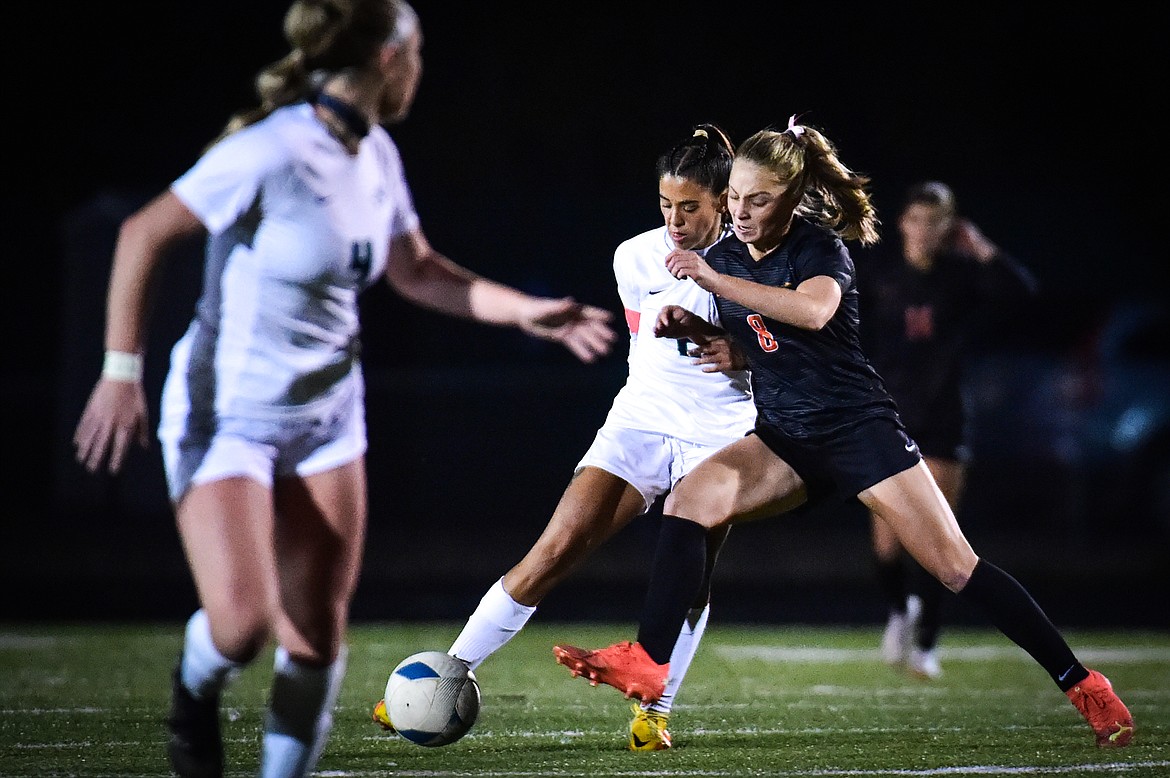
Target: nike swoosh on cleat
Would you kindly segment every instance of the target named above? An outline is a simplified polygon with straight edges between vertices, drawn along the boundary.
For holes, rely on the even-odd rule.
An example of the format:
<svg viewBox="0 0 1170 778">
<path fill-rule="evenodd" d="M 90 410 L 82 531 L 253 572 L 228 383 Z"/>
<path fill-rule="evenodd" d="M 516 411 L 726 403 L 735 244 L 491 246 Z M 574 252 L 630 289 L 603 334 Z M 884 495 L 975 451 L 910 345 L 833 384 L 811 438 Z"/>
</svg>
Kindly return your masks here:
<svg viewBox="0 0 1170 778">
<path fill-rule="evenodd" d="M 635 734 L 631 733 L 631 738 L 634 744 L 637 748 L 641 748 L 648 745 L 649 741 L 644 741 Z"/>
<path fill-rule="evenodd" d="M 1133 727 L 1122 725 L 1119 722 L 1115 722 L 1118 726 L 1118 731 L 1108 736 L 1108 740 L 1114 743 L 1124 734 L 1133 732 Z M 635 735 L 635 740 L 637 739 Z"/>
</svg>

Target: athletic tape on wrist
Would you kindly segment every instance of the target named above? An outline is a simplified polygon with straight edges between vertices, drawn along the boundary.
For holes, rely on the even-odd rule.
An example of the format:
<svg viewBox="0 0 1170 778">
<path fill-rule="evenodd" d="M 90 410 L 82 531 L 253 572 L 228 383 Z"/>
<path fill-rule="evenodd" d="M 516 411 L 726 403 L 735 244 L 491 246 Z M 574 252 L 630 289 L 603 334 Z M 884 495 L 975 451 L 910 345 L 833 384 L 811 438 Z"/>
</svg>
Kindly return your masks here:
<svg viewBox="0 0 1170 778">
<path fill-rule="evenodd" d="M 109 350 L 105 352 L 102 370 L 102 376 L 107 379 L 136 382 L 141 380 L 143 375 L 143 358 L 141 354 Z"/>
</svg>

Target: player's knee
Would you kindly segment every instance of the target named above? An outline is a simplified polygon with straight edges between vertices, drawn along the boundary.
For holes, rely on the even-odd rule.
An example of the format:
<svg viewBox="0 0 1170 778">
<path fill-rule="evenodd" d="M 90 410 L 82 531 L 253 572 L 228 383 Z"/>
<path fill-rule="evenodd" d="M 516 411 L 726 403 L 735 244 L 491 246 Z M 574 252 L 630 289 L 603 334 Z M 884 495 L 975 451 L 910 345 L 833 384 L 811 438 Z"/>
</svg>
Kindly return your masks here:
<svg viewBox="0 0 1170 778">
<path fill-rule="evenodd" d="M 730 512 L 708 505 L 706 506 L 694 506 L 682 509 L 673 514 L 693 522 L 709 530 L 717 529 L 726 526 L 730 519 Z"/>
<path fill-rule="evenodd" d="M 302 630 L 289 631 L 279 630 L 277 636 L 280 645 L 284 646 L 290 657 L 297 662 L 307 667 L 325 667 L 335 660 L 343 643 L 333 630 L 323 628 L 318 630 L 314 630 L 309 634 Z"/>
<path fill-rule="evenodd" d="M 664 505 L 664 514 L 690 520 L 710 530 L 726 526 L 731 518 L 731 501 L 721 499 L 719 494 L 705 493 L 681 493 L 677 491 L 668 495 Z"/>
<path fill-rule="evenodd" d="M 935 577 L 951 592 L 958 593 L 966 586 L 970 578 L 974 565 L 964 560 L 949 565 L 943 570 L 936 572 Z"/>
<path fill-rule="evenodd" d="M 216 647 L 224 657 L 240 664 L 246 664 L 252 661 L 268 643 L 271 633 L 267 620 L 258 618 L 253 619 L 225 618 L 219 623 L 213 618 L 211 624 L 212 637 Z"/>
</svg>

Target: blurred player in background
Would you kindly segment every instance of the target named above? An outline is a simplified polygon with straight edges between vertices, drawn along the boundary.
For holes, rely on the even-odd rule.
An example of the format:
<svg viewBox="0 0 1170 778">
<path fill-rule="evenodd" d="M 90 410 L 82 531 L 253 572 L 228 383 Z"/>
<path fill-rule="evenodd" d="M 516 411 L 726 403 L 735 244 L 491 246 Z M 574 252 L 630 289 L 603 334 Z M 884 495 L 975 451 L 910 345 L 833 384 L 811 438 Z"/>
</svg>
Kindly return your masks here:
<svg viewBox="0 0 1170 778">
<path fill-rule="evenodd" d="M 945 183 L 925 180 L 910 187 L 897 222 L 901 248 L 896 255 L 877 253 L 858 262 L 862 343 L 896 404 L 901 418 L 947 502 L 957 513 L 969 457 L 961 383 L 964 360 L 981 324 L 987 322 L 994 306 L 1014 307 L 1036 293 L 1036 281 L 1026 268 L 987 238 L 973 222 L 959 216 L 953 192 Z M 942 672 L 936 648 L 942 620 L 943 587 L 907 555 L 892 529 L 875 514 L 870 514 L 877 581 L 888 605 L 888 619 L 881 646 L 883 660 L 925 679 L 936 679 Z"/>
<path fill-rule="evenodd" d="M 360 293 L 381 278 L 410 301 L 443 313 L 520 330 L 564 345 L 586 363 L 609 351 L 614 336 L 607 311 L 568 300 L 537 298 L 475 275 L 432 249 L 419 224 L 397 148 L 382 125 L 407 116 L 421 75 L 421 29 L 415 12 L 402 0 L 296 0 L 286 13 L 283 27 L 292 51 L 257 75 L 258 109 L 236 116 L 190 170 L 122 224 L 116 245 L 107 301 L 104 367 L 75 432 L 76 457 L 91 471 L 118 472 L 131 443 L 147 443 L 148 416 L 141 377 L 150 295 L 168 249 L 182 238 L 206 233 L 205 283 L 195 317 L 174 348 L 162 399 L 159 435 L 177 526 L 202 607 L 190 618 L 173 680 L 168 751 L 174 771 L 184 778 L 222 777 L 225 766 L 218 707 L 225 684 L 275 637 L 276 656 L 261 744 L 261 778 L 304 776 L 313 771 L 332 727 L 332 710 L 345 672 L 347 623 L 361 562 L 367 519 L 366 434 L 357 301 Z"/>
<path fill-rule="evenodd" d="M 528 622 L 539 602 L 605 540 L 651 507 L 706 457 L 751 429 L 756 416 L 746 375 L 724 337 L 668 340 L 654 337 L 653 326 L 660 309 L 667 304 L 680 305 L 706 321 L 719 322 L 712 295 L 691 281 L 672 276 L 663 260 L 674 248 L 702 252 L 726 235 L 726 187 L 734 149 L 722 129 L 705 123 L 656 160 L 659 206 L 665 224 L 624 241 L 615 249 L 613 267 L 630 334 L 629 373 L 592 445 L 584 454 L 546 527 L 528 553 L 487 591 L 448 651 L 474 668 L 507 643 Z M 702 581 L 687 607 L 684 622 L 672 641 L 671 672 L 660 698 L 635 707 L 628 738 L 631 750 L 660 750 L 672 746 L 666 719 L 708 622 L 711 573 L 727 530 L 719 529 L 709 537 Z M 384 726 L 391 726 L 380 704 L 376 715 Z"/>
<path fill-rule="evenodd" d="M 1039 606 L 1017 580 L 973 551 L 898 415 L 895 404 L 859 345 L 859 306 L 853 261 L 843 241 L 876 244 L 878 219 L 867 189 L 869 179 L 844 166 L 833 143 L 816 128 L 796 123 L 794 116 L 785 130 L 762 129 L 737 147 L 727 191 L 734 234 L 702 254 L 677 249 L 666 256 L 667 268 L 678 278 L 688 278 L 714 294 L 723 330 L 678 306 L 666 306 L 653 327 L 657 336 L 708 338 L 727 333 L 747 357 L 758 416 L 754 431 L 703 460 L 666 498 L 657 552 L 635 642 L 625 641 L 594 651 L 563 644 L 553 648 L 556 660 L 595 685 L 603 682 L 645 703 L 662 695 L 678 633 L 706 576 L 707 540 L 711 532 L 744 521 L 777 515 L 809 501 L 858 499 L 873 513 L 879 514 L 910 554 L 951 590 L 986 613 L 993 624 L 1037 661 L 1090 725 L 1099 746 L 1127 746 L 1135 732 L 1132 716 L 1101 672 L 1085 668 Z"/>
</svg>

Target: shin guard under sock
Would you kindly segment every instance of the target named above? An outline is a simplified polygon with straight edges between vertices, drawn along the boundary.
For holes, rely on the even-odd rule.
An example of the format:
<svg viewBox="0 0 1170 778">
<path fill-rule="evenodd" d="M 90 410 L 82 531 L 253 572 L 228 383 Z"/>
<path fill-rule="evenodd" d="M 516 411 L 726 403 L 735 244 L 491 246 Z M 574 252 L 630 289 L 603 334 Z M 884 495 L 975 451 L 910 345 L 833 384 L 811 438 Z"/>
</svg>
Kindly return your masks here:
<svg viewBox="0 0 1170 778">
<path fill-rule="evenodd" d="M 905 577 L 905 570 L 900 555 L 888 560 L 875 557 L 874 562 L 875 577 L 880 591 L 890 611 L 902 614 L 906 613 L 906 603 L 908 592 Z"/>
<path fill-rule="evenodd" d="M 310 666 L 293 659 L 281 645 L 276 650 L 273 679 L 262 739 L 260 778 L 294 778 L 307 775 L 320 755 L 332 725 L 332 713 L 346 664 L 346 656 L 344 650 L 335 662 L 325 667 Z"/>
<path fill-rule="evenodd" d="M 537 608 L 517 603 L 505 589 L 502 578 L 494 583 L 481 599 L 479 604 L 447 652 L 464 661 L 474 670 L 489 656 L 510 641 L 524 626 Z"/>
<path fill-rule="evenodd" d="M 966 585 L 959 593 L 961 597 L 979 605 L 997 628 L 1034 658 L 1050 675 L 1063 692 L 1087 677 L 1088 672 L 1079 662 L 1061 635 L 1040 607 L 1016 579 L 992 564 L 981 559 L 977 563 Z"/>
<path fill-rule="evenodd" d="M 707 558 L 706 545 L 707 530 L 696 522 L 668 515 L 663 517 L 648 589 L 639 625 L 638 640 L 649 656 L 658 664 L 668 663 L 681 628 L 703 582 Z"/>
<path fill-rule="evenodd" d="M 931 650 L 936 646 L 941 628 L 944 597 L 949 593 L 943 585 L 915 562 L 913 568 L 914 588 L 920 600 L 921 605 L 915 638 L 915 643 L 920 650 Z"/>
<path fill-rule="evenodd" d="M 186 625 L 180 672 L 181 681 L 191 695 L 200 700 L 217 700 L 222 689 L 236 677 L 245 665 L 228 659 L 219 652 L 212 639 L 209 620 L 205 610 L 199 609 L 191 616 Z"/>
</svg>

